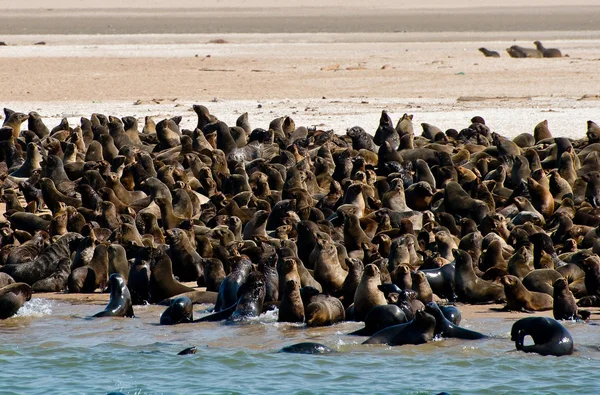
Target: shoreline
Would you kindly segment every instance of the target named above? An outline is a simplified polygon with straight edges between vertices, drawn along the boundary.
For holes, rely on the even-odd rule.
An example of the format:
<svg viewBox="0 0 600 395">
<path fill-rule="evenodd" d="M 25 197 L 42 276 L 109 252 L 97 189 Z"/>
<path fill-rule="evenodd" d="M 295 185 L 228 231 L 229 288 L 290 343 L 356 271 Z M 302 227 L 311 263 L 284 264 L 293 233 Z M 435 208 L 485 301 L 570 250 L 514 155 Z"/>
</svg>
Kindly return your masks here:
<svg viewBox="0 0 600 395">
<path fill-rule="evenodd" d="M 474 305 L 458 303 L 456 305 L 461 312 L 462 318 L 468 321 L 472 321 L 480 318 L 506 320 L 516 320 L 527 317 L 539 316 L 552 318 L 552 310 L 534 312 L 530 313 L 520 312 L 502 311 L 504 304 L 494 304 Z M 56 293 L 37 293 L 32 296 L 32 300 L 35 298 L 70 303 L 74 305 L 103 305 L 107 304 L 110 298 L 110 293 L 104 293 L 96 292 L 89 294 L 72 294 L 64 292 Z M 600 308 L 582 308 L 590 311 L 592 313 L 589 322 L 600 320 Z M 164 309 L 168 308 L 166 306 L 152 305 Z M 183 283 L 189 287 L 194 283 Z M 201 305 L 194 305 L 196 310 Z M 198 290 L 203 290 L 203 288 L 194 288 Z"/>
</svg>

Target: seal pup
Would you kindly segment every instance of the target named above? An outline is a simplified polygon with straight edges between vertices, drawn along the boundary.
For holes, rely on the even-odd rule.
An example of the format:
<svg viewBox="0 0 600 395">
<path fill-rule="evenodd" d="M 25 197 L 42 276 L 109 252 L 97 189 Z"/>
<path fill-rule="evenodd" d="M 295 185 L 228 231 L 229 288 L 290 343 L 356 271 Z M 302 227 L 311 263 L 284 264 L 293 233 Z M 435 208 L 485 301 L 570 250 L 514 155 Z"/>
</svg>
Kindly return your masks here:
<svg viewBox="0 0 600 395">
<path fill-rule="evenodd" d="M 109 276 L 110 290 L 110 299 L 108 304 L 104 310 L 94 315 L 93 317 L 134 317 L 134 315 L 131 296 L 125 280 L 120 274 L 114 273 Z"/>
<path fill-rule="evenodd" d="M 545 356 L 550 355 L 558 356 L 569 355 L 573 354 L 574 345 L 572 337 L 565 327 L 555 320 L 551 318 L 543 317 L 529 317 L 521 319 L 514 323 L 511 329 L 511 340 L 515 341 L 516 349 L 521 351 L 538 353 Z M 531 336 L 535 344 L 528 346 L 524 346 L 524 340 L 526 336 Z"/>
<path fill-rule="evenodd" d="M 384 344 L 394 346 L 409 344 L 416 345 L 426 343 L 434 338 L 436 323 L 436 318 L 423 310 L 419 310 L 416 314 L 414 319 L 408 323 L 392 326 L 384 329 L 378 332 L 361 344 Z"/>
</svg>

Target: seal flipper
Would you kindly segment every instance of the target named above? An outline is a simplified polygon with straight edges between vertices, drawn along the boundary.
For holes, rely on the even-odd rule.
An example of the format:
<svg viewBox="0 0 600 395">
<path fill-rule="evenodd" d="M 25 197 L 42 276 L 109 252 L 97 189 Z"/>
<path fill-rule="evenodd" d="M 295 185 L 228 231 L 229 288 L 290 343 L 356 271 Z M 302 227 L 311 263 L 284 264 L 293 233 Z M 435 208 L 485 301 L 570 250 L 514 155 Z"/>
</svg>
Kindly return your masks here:
<svg viewBox="0 0 600 395">
<path fill-rule="evenodd" d="M 236 302 L 235 304 L 227 308 L 220 311 L 203 317 L 199 319 L 193 321 L 194 323 L 199 322 L 213 322 L 225 320 L 229 318 L 235 311 L 237 307 L 238 303 Z"/>
</svg>

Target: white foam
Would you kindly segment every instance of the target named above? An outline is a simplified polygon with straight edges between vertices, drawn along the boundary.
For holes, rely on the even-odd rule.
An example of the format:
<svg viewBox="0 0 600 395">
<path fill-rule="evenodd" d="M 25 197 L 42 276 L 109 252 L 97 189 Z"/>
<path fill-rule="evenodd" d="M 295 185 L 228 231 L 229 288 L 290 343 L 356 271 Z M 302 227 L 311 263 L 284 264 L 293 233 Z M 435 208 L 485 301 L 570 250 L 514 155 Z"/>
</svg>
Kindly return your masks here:
<svg viewBox="0 0 600 395">
<path fill-rule="evenodd" d="M 22 317 L 33 317 L 49 315 L 52 313 L 53 302 L 47 299 L 38 298 L 34 298 L 24 304 L 19 310 L 16 315 Z"/>
</svg>

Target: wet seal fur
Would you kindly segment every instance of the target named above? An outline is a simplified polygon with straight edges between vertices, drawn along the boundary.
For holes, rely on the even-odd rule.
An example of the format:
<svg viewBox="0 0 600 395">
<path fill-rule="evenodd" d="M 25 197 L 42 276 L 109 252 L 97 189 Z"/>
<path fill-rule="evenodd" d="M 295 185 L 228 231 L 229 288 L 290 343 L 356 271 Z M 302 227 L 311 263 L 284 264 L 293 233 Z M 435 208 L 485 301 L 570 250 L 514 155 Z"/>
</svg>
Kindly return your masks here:
<svg viewBox="0 0 600 395">
<path fill-rule="evenodd" d="M 474 340 L 486 338 L 487 336 L 478 332 L 463 328 L 462 328 L 448 320 L 438 305 L 434 302 L 430 302 L 425 306 L 425 311 L 433 316 L 436 320 L 435 336 L 439 336 L 445 338 L 456 338 L 470 340 Z"/>
<path fill-rule="evenodd" d="M 109 276 L 110 292 L 110 300 L 104 311 L 95 314 L 93 317 L 134 317 L 131 295 L 124 279 L 120 274 L 114 273 Z"/>
<path fill-rule="evenodd" d="M 14 316 L 25 302 L 30 300 L 32 295 L 31 287 L 27 284 L 23 283 L 13 283 L 1 288 L 0 289 L 0 319 L 5 319 Z"/>
<path fill-rule="evenodd" d="M 319 343 L 309 342 L 303 342 L 292 345 L 283 347 L 279 352 L 282 353 L 307 354 L 326 354 L 335 353 L 336 351 L 327 346 Z"/>
<path fill-rule="evenodd" d="M 391 346 L 395 346 L 408 344 L 412 344 L 416 345 L 425 343 L 432 340 L 435 334 L 436 322 L 436 318 L 421 309 L 416 314 L 414 319 L 408 323 L 392 326 L 384 329 L 376 333 L 361 344 L 386 344 Z"/>
<path fill-rule="evenodd" d="M 529 317 L 521 319 L 513 324 L 511 331 L 511 340 L 515 341 L 516 349 L 521 351 L 537 353 L 545 356 L 548 355 L 560 356 L 573 354 L 574 346 L 572 337 L 565 327 L 555 320 L 551 318 L 543 317 Z M 531 336 L 535 344 L 527 347 L 523 344 L 526 336 Z"/>
</svg>

